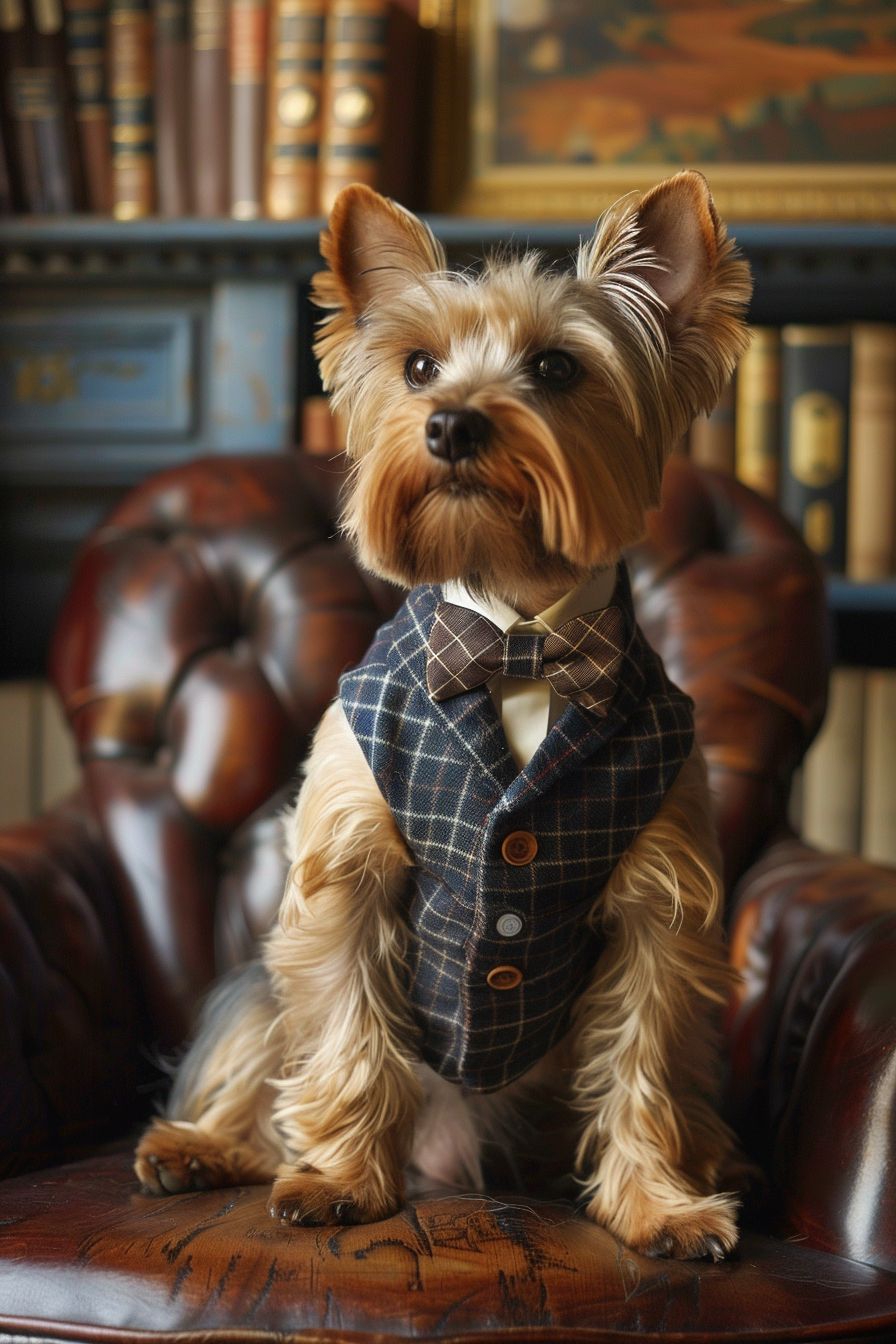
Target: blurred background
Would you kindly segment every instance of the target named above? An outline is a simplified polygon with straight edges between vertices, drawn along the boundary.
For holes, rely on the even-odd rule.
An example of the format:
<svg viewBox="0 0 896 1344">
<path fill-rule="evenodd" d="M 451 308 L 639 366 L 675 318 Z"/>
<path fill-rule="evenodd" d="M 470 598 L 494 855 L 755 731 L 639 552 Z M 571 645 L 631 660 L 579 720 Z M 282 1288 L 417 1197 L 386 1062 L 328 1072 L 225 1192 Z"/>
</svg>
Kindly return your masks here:
<svg viewBox="0 0 896 1344">
<path fill-rule="evenodd" d="M 362 179 L 427 215 L 458 265 L 498 243 L 537 244 L 551 260 L 566 258 L 608 204 L 685 166 L 700 166 L 755 273 L 754 342 L 715 413 L 698 421 L 679 450 L 776 500 L 827 566 L 835 669 L 827 724 L 806 763 L 792 806 L 810 841 L 896 863 L 896 101 L 896 6 L 867 0 L 457 0 L 0 0 L 0 744 L 0 824 L 30 816 L 70 788 L 78 771 L 45 671 L 50 635 L 79 544 L 126 491 L 150 474 L 204 454 L 306 452 L 334 458 L 343 438 L 322 394 L 310 349 L 315 317 L 307 300 L 324 216 L 341 185 Z"/>
</svg>

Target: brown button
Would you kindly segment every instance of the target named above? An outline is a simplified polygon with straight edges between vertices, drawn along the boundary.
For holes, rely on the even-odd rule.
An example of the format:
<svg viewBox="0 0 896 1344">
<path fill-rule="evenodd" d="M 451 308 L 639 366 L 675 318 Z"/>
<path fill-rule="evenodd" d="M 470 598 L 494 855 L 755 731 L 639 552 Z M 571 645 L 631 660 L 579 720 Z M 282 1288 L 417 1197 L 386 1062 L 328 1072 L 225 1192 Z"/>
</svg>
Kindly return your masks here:
<svg viewBox="0 0 896 1344">
<path fill-rule="evenodd" d="M 520 984 L 523 978 L 522 972 L 516 967 L 507 965 L 495 966 L 488 972 L 486 979 L 489 986 L 496 990 L 512 990 Z"/>
<path fill-rule="evenodd" d="M 538 843 L 533 834 L 523 831 L 516 831 L 507 835 L 502 843 L 501 852 L 505 861 L 514 866 L 523 866 L 532 862 L 538 851 Z"/>
</svg>

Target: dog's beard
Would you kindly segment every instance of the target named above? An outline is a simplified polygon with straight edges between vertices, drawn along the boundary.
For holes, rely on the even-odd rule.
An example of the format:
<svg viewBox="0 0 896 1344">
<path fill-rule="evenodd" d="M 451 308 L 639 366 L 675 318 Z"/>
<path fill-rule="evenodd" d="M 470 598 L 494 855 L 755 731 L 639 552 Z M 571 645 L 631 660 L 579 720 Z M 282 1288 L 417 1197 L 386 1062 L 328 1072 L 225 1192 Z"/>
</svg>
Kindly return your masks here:
<svg viewBox="0 0 896 1344">
<path fill-rule="evenodd" d="M 562 447 L 549 425 L 531 406 L 512 397 L 480 394 L 466 403 L 486 415 L 493 429 L 489 444 L 477 454 L 451 465 L 433 458 L 424 447 L 425 420 L 433 406 L 421 398 L 401 404 L 381 419 L 372 433 L 363 425 L 352 426 L 363 445 L 353 471 L 342 520 L 366 568 L 405 585 L 459 579 L 472 589 L 505 595 L 525 589 L 533 581 L 569 586 L 594 567 L 612 562 L 622 547 L 640 535 L 647 498 L 643 481 L 632 481 L 624 466 L 633 460 L 629 434 L 604 416 L 604 443 L 599 451 L 584 430 L 588 414 L 566 426 L 571 443 Z"/>
</svg>

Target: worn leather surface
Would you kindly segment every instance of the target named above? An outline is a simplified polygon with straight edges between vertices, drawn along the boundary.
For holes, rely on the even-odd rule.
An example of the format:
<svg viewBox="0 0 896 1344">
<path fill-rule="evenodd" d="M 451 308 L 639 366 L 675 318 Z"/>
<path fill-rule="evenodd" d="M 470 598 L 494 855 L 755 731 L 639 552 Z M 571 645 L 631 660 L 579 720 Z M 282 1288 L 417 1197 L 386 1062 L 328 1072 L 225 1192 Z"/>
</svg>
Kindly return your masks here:
<svg viewBox="0 0 896 1344">
<path fill-rule="evenodd" d="M 779 1228 L 820 1248 L 896 1270 L 896 872 L 853 857 L 822 855 L 788 836 L 770 848 L 740 885 L 731 930 L 731 957 L 743 976 L 726 1029 L 731 1119 L 768 1174 L 771 1211 Z"/>
<path fill-rule="evenodd" d="M 777 513 L 735 483 L 677 461 L 669 465 L 663 509 L 630 559 L 640 620 L 675 679 L 698 700 L 698 732 L 709 760 L 730 887 L 735 888 L 731 955 L 746 977 L 728 1025 L 731 1114 L 770 1177 L 758 1224 L 731 1265 L 673 1265 L 634 1258 L 565 1207 L 478 1199 L 425 1202 L 374 1228 L 286 1232 L 267 1219 L 262 1189 L 151 1200 L 138 1194 L 125 1154 L 17 1178 L 0 1185 L 0 1332 L 83 1339 L 192 1337 L 231 1328 L 238 1338 L 352 1339 L 393 1337 L 616 1340 L 626 1338 L 896 1339 L 893 1096 L 896 875 L 851 859 L 822 858 L 780 834 L 790 774 L 823 713 L 827 669 L 824 594 L 815 562 Z M 297 767 L 341 669 L 356 661 L 399 595 L 358 573 L 334 529 L 338 466 L 284 456 L 215 459 L 163 474 L 133 493 L 85 547 L 55 643 L 53 670 L 85 762 L 86 799 L 0 840 L 0 1146 L 7 1169 L 53 1162 L 123 1128 L 147 1102 L 141 1072 L 154 1049 L 179 1043 L 209 977 L 246 957 L 273 914 L 283 882 L 278 815 L 297 789 Z"/>
<path fill-rule="evenodd" d="M 140 1002 L 134 991 L 133 966 L 120 919 L 117 884 L 99 828 L 83 801 L 76 798 L 36 822 L 0 831 L 0 1176 L 70 1157 L 102 1138 L 119 1133 L 141 1109 Z M 0 1226 L 3 1199 L 0 1185 Z"/>
<path fill-rule="evenodd" d="M 896 1328 L 896 1276 L 754 1233 L 747 1234 L 735 1259 L 720 1265 L 665 1262 L 634 1255 L 566 1205 L 478 1197 L 436 1197 L 415 1202 L 387 1221 L 364 1228 L 283 1229 L 265 1213 L 266 1190 L 250 1187 L 158 1199 L 136 1193 L 125 1157 L 108 1157 L 11 1181 L 5 1186 L 0 1241 L 0 1330 L 12 1317 L 23 1332 L 61 1318 L 75 1339 L 107 1339 L 124 1330 L 213 1340 L 230 1327 L 239 1339 L 344 1340 L 378 1338 L 572 1340 L 761 1338 L 803 1340 L 842 1335 L 847 1312 L 856 1330 L 892 1339 Z"/>
</svg>

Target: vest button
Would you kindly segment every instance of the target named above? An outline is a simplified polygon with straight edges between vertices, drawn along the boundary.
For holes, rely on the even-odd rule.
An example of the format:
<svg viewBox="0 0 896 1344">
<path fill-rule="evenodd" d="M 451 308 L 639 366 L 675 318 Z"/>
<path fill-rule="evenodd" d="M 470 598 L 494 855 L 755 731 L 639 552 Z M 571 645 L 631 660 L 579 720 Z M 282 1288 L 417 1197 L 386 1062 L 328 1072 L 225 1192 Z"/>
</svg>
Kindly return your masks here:
<svg viewBox="0 0 896 1344">
<path fill-rule="evenodd" d="M 522 972 L 517 967 L 502 965 L 491 968 L 486 977 L 487 983 L 493 989 L 502 991 L 515 989 L 523 980 Z"/>
<path fill-rule="evenodd" d="M 517 936 L 521 931 L 523 927 L 523 920 L 518 914 L 511 912 L 506 912 L 498 917 L 496 924 L 497 933 L 502 937 L 509 938 Z"/>
<path fill-rule="evenodd" d="M 507 835 L 502 842 L 501 849 L 502 856 L 507 863 L 516 866 L 524 866 L 532 862 L 538 852 L 538 843 L 534 835 L 525 831 L 516 831 Z"/>
</svg>

